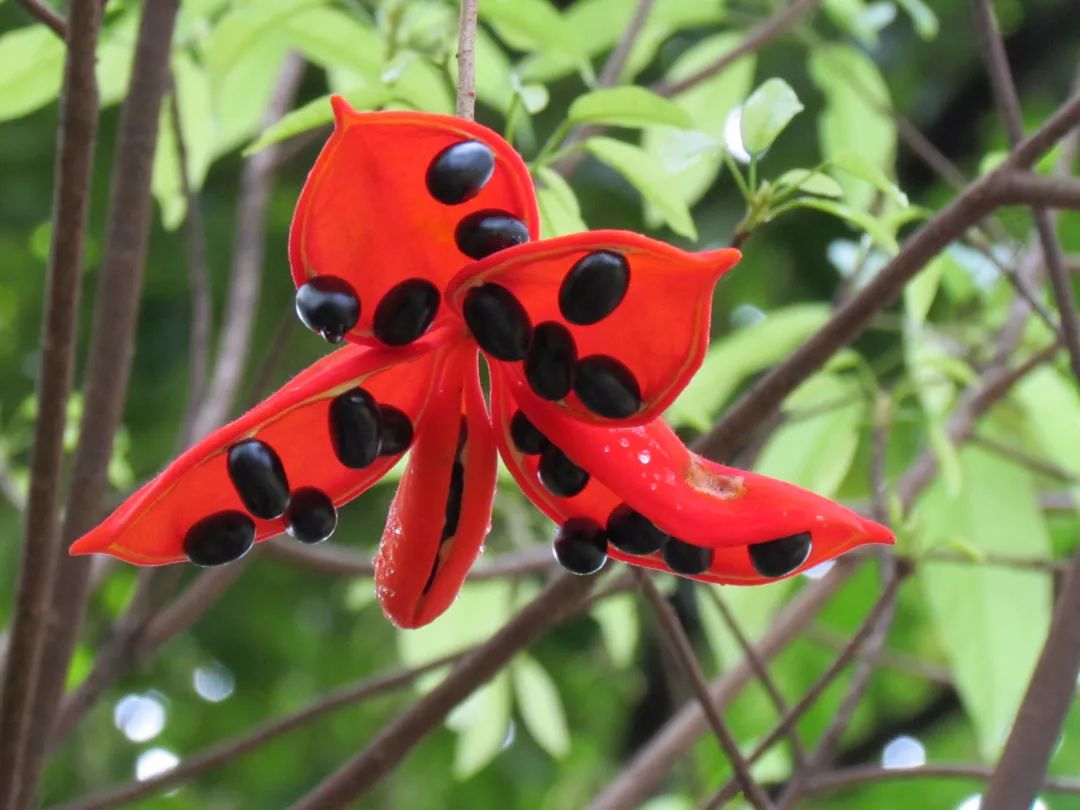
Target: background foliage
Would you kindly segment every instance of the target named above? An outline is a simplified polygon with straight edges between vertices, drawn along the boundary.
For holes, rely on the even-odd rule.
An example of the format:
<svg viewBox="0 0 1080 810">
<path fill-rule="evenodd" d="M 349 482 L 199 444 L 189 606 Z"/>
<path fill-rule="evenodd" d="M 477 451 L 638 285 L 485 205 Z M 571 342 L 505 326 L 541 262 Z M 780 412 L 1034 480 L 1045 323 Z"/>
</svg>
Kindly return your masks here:
<svg viewBox="0 0 1080 810">
<path fill-rule="evenodd" d="M 629 25 L 635 4 L 629 0 L 481 0 L 477 58 L 478 119 L 510 136 L 535 170 L 546 234 L 605 227 L 634 228 L 692 248 L 742 242 L 746 258 L 717 291 L 711 354 L 668 418 L 689 438 L 707 430 L 737 393 L 826 322 L 832 303 L 862 286 L 897 249 L 898 240 L 953 191 L 901 141 L 892 109 L 909 119 L 969 178 L 997 164 L 1006 148 L 964 2 L 830 0 L 791 32 L 684 92 L 665 97 L 645 89 L 670 87 L 733 48 L 774 6 L 750 0 L 657 0 L 612 89 L 595 89 L 606 56 Z M 1001 269 L 1013 270 L 1029 252 L 1030 218 L 1013 209 L 941 255 L 851 349 L 845 350 L 786 401 L 783 421 L 738 461 L 847 502 L 869 506 L 876 427 L 886 431 L 885 476 L 893 482 L 927 446 L 937 452 L 942 471 L 909 515 L 889 499 L 903 552 L 919 561 L 913 582 L 903 589 L 884 657 L 840 747 L 834 764 L 878 763 L 896 736 L 914 736 L 929 761 L 992 761 L 999 752 L 1048 627 L 1056 561 L 1070 556 L 1080 536 L 1080 391 L 1061 362 L 1030 373 L 977 427 L 979 441 L 957 449 L 943 429 L 960 393 L 989 361 L 1016 292 Z M 267 216 L 266 265 L 241 400 L 251 403 L 267 374 L 277 386 L 326 350 L 316 336 L 288 327 L 293 292 L 284 249 L 292 206 L 330 120 L 328 93 L 341 93 L 355 105 L 453 112 L 457 6 L 436 0 L 183 0 L 173 47 L 173 78 L 190 179 L 201 205 L 217 326 L 237 316 L 225 308 L 241 169 L 247 156 L 284 140 Z M 366 577 L 326 576 L 259 557 L 197 623 L 112 686 L 59 748 L 47 771 L 43 798 L 50 804 L 133 778 L 369 674 L 421 663 L 484 639 L 538 589 L 538 576 L 472 583 L 448 615 L 422 631 L 398 632 L 382 619 Z M 456 711 L 375 793 L 371 806 L 564 808 L 584 805 L 690 693 L 657 645 L 655 624 L 638 596 L 621 593 L 558 628 Z M 0 3 L 0 265 L 0 512 L 0 630 L 10 620 L 31 437 L 63 44 L 13 2 Z M 175 451 L 189 387 L 191 308 L 183 228 L 188 209 L 168 104 L 153 170 L 157 211 L 141 311 L 132 384 L 110 479 L 118 495 L 155 473 Z M 336 766 L 414 698 L 408 689 L 335 712 L 142 807 L 282 807 Z M 1080 33 L 1072 0 L 996 2 L 1030 123 L 1041 121 L 1068 92 L 1079 64 Z M 94 179 L 81 331 L 88 332 L 119 102 L 126 91 L 139 4 L 113 0 L 107 6 L 97 65 L 104 112 Z M 791 702 L 803 694 L 862 620 L 880 587 L 874 571 L 864 567 L 770 669 Z M 821 807 L 957 806 L 980 788 L 973 782 L 922 780 L 877 783 L 819 799 Z M 723 671 L 742 656 L 706 588 L 663 582 L 688 625 L 708 673 Z M 137 572 L 117 565 L 103 571 L 68 681 L 78 685 L 132 596 Z M 650 810 L 691 807 L 725 780 L 730 767 L 707 736 L 679 764 Z M 512 486 L 501 486 L 487 557 L 545 546 L 552 529 Z M 370 557 L 393 489 L 383 484 L 344 511 L 334 542 Z M 803 580 L 721 593 L 751 638 L 762 633 Z M 777 711 L 756 683 L 725 714 L 739 740 L 753 741 L 772 728 Z M 299 53 L 308 64 L 293 110 L 268 129 L 262 120 L 287 54 Z M 846 692 L 845 676 L 798 723 L 805 740 L 822 734 Z M 1080 714 L 1072 712 L 1052 764 L 1054 775 L 1080 772 Z M 792 772 L 791 751 L 780 745 L 753 770 L 765 782 L 782 781 Z M 1058 231 L 1067 252 L 1080 252 L 1080 216 L 1064 214 Z M 1021 340 L 1021 350 L 1045 346 L 1047 327 L 1032 318 Z M 1080 796 L 1047 795 L 1049 808 L 1080 807 Z M 1034 568 L 994 564 L 994 557 L 1034 560 Z M 600 124 L 607 129 L 580 140 L 576 127 Z"/>
</svg>

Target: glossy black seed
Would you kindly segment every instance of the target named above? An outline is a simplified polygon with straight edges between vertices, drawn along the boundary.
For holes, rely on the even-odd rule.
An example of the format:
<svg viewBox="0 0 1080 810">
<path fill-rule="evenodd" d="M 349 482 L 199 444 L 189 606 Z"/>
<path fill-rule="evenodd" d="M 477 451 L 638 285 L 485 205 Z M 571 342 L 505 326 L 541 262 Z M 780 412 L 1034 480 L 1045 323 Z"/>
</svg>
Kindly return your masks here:
<svg viewBox="0 0 1080 810">
<path fill-rule="evenodd" d="M 558 447 L 549 444 L 542 452 L 538 471 L 540 480 L 545 487 L 556 496 L 567 498 L 575 496 L 583 490 L 589 481 L 590 475 L 586 471 L 572 462 Z"/>
<path fill-rule="evenodd" d="M 559 530 L 554 541 L 553 548 L 555 558 L 565 569 L 572 573 L 582 575 L 594 574 L 603 567 L 607 559 L 606 542 L 603 528 L 591 518 L 578 517 L 569 519 Z"/>
<path fill-rule="evenodd" d="M 409 344 L 423 335 L 433 322 L 440 303 L 440 295 L 436 286 L 426 279 L 414 278 L 399 283 L 389 290 L 378 303 L 373 318 L 373 331 L 376 337 L 385 344 L 396 346 Z"/>
<path fill-rule="evenodd" d="M 564 318 L 571 323 L 586 325 L 597 323 L 616 309 L 626 295 L 629 282 L 629 264 L 623 256 L 610 251 L 596 251 L 579 260 L 566 275 L 559 289 L 559 307 Z"/>
<path fill-rule="evenodd" d="M 455 241 L 460 251 L 472 259 L 482 259 L 504 249 L 530 241 L 527 226 L 520 220 L 506 212 L 495 210 L 481 210 L 464 217 L 459 223 L 455 231 Z"/>
<path fill-rule="evenodd" d="M 808 531 L 749 546 L 750 559 L 755 570 L 763 576 L 773 578 L 790 574 L 806 561 L 810 554 L 812 547 L 811 535 Z"/>
<path fill-rule="evenodd" d="M 550 444 L 546 438 L 528 419 L 523 412 L 517 411 L 511 419 L 510 426 L 510 435 L 514 445 L 519 451 L 527 455 L 540 454 Z"/>
<path fill-rule="evenodd" d="M 543 322 L 534 328 L 532 338 L 524 363 L 525 376 L 534 393 L 546 400 L 557 401 L 568 395 L 572 388 L 574 368 L 577 358 L 577 350 L 573 337 L 565 327 L 555 322 Z"/>
<path fill-rule="evenodd" d="M 343 465 L 352 469 L 361 469 L 370 465 L 379 454 L 382 429 L 379 406 L 371 395 L 361 388 L 357 387 L 344 392 L 332 401 L 329 410 L 329 423 L 331 442 L 338 459 Z"/>
<path fill-rule="evenodd" d="M 360 302 L 352 286 L 342 279 L 332 276 L 317 276 L 298 288 L 295 300 L 295 307 L 298 316 L 305 326 L 331 343 L 338 343 L 346 333 L 356 325 L 360 314 Z"/>
<path fill-rule="evenodd" d="M 673 571 L 680 574 L 695 575 L 705 572 L 711 565 L 713 558 L 713 550 L 693 545 L 677 539 L 669 539 L 663 548 L 662 555 L 665 563 Z"/>
<path fill-rule="evenodd" d="M 463 313 L 467 326 L 481 348 L 495 358 L 506 361 L 516 361 L 525 357 L 529 345 L 532 329 L 528 315 L 520 303 L 510 291 L 498 284 L 486 283 L 468 290 L 463 305 Z"/>
<path fill-rule="evenodd" d="M 591 355 L 578 361 L 575 368 L 574 390 L 585 406 L 598 415 L 613 419 L 622 419 L 632 416 L 640 410 L 642 403 L 640 387 L 631 371 L 616 359 L 605 355 Z"/>
<path fill-rule="evenodd" d="M 197 565 L 206 567 L 220 565 L 240 559 L 250 550 L 254 542 L 255 526 L 250 517 L 239 511 L 224 511 L 209 516 L 195 523 L 186 533 L 183 544 L 184 551 L 189 561 Z"/>
<path fill-rule="evenodd" d="M 625 553 L 637 555 L 646 555 L 658 552 L 671 537 L 656 527 L 650 520 L 625 504 L 620 504 L 609 515 L 606 526 L 606 530 L 609 541 L 619 550 Z"/>
<path fill-rule="evenodd" d="M 453 465 L 445 511 L 445 519 L 441 537 L 444 540 L 456 535 L 460 518 L 465 479 L 465 469 L 463 464 L 458 462 Z"/>
<path fill-rule="evenodd" d="M 407 450 L 413 441 L 414 431 L 412 424 L 408 416 L 398 408 L 387 405 L 380 405 L 379 410 L 381 425 L 379 454 L 386 456 L 399 454 Z"/>
<path fill-rule="evenodd" d="M 264 519 L 273 519 L 283 514 L 289 504 L 289 487 L 284 468 L 279 457 L 269 445 L 256 439 L 250 439 L 238 443 L 229 448 L 227 456 L 227 468 L 231 480 L 245 506 L 253 516 Z"/>
<path fill-rule="evenodd" d="M 286 530 L 292 537 L 306 544 L 314 544 L 322 542 L 331 536 L 337 525 L 337 512 L 330 498 L 321 490 L 311 487 L 306 487 L 294 491 L 284 517 Z"/>
<path fill-rule="evenodd" d="M 494 170 L 494 157 L 492 151 L 483 143 L 473 140 L 467 140 L 446 148 L 433 159 L 426 174 L 426 183 L 429 193 L 438 201 L 448 205 L 455 205 L 474 198 L 491 178 Z"/>
</svg>

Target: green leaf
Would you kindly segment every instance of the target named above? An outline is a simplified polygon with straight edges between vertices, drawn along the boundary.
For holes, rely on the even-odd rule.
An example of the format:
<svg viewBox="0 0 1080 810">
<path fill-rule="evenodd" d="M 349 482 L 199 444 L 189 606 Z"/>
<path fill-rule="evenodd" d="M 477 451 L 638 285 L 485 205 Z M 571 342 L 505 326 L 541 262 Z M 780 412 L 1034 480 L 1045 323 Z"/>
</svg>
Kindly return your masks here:
<svg viewBox="0 0 1080 810">
<path fill-rule="evenodd" d="M 798 388 L 788 399 L 784 406 L 789 419 L 770 437 L 754 467 L 757 472 L 802 486 L 826 497 L 834 496 L 852 464 L 867 413 L 867 403 L 855 379 L 820 372 Z"/>
<path fill-rule="evenodd" d="M 563 177 L 549 167 L 541 166 L 536 169 L 536 175 L 540 183 L 536 190 L 541 217 L 542 230 L 544 238 L 548 238 L 588 230 L 583 221 L 576 196 L 572 188 Z"/>
<path fill-rule="evenodd" d="M 786 579 L 750 588 L 720 586 L 703 584 L 694 588 L 698 610 L 709 646 L 715 658 L 718 671 L 724 671 L 744 657 L 742 648 L 707 590 L 714 588 L 738 623 L 745 636 L 752 641 L 760 637 L 769 627 L 776 612 L 780 607 L 795 580 Z"/>
<path fill-rule="evenodd" d="M 775 185 L 778 190 L 784 187 L 794 188 L 809 194 L 827 197 L 840 197 L 844 194 L 842 187 L 830 176 L 820 172 L 804 169 L 794 169 L 786 172 L 775 181 Z"/>
<path fill-rule="evenodd" d="M 633 596 L 626 594 L 607 598 L 597 603 L 589 613 L 598 622 L 605 647 L 615 666 L 622 668 L 629 666 L 632 662 L 640 630 L 638 607 Z"/>
<path fill-rule="evenodd" d="M 1054 368 L 1043 366 L 1026 375 L 1014 390 L 1014 394 L 1028 414 L 1028 423 L 1044 453 L 1060 466 L 1080 477 L 1080 394 L 1074 381 L 1064 376 Z"/>
<path fill-rule="evenodd" d="M 829 307 L 823 304 L 799 304 L 771 311 L 761 320 L 722 337 L 712 344 L 699 371 L 664 415 L 675 426 L 684 425 L 703 431 L 711 426 L 717 413 L 746 378 L 768 368 L 790 353 L 826 322 L 830 315 Z"/>
<path fill-rule="evenodd" d="M 131 67 L 134 54 L 134 44 L 137 34 L 137 13 L 127 13 L 119 20 L 111 22 L 102 33 L 97 52 L 97 63 L 95 73 L 98 82 L 101 107 L 108 107 L 121 101 L 127 93 L 130 80 Z"/>
<path fill-rule="evenodd" d="M 570 107 L 568 113 L 568 121 L 572 124 L 600 123 L 615 126 L 638 127 L 660 124 L 686 129 L 692 126 L 691 118 L 684 109 L 675 103 L 641 87 L 630 86 L 597 90 L 577 97 Z"/>
<path fill-rule="evenodd" d="M 843 172 L 867 182 L 875 188 L 883 193 L 897 205 L 902 208 L 908 207 L 909 201 L 906 195 L 893 183 L 882 169 L 858 153 L 844 153 L 830 157 L 830 165 Z"/>
<path fill-rule="evenodd" d="M 1051 580 L 1045 573 L 1005 567 L 924 560 L 917 571 L 963 704 L 974 724 L 982 756 L 989 761 L 996 756 L 1011 725 L 1048 628 L 1052 601 Z M 951 497 L 940 480 L 932 484 L 917 506 L 916 514 L 927 548 L 957 536 L 983 552 L 1045 558 L 1049 553 L 1050 541 L 1030 473 L 978 447 L 969 446 L 960 451 L 964 487 Z"/>
<path fill-rule="evenodd" d="M 670 127 L 648 127 L 643 132 L 642 147 L 657 158 L 671 178 L 670 185 L 689 206 L 700 200 L 716 179 L 723 163 L 723 141 L 724 127 L 729 114 L 749 94 L 756 63 L 755 55 L 749 55 L 739 59 L 717 74 L 674 97 L 673 101 L 691 115 L 693 130 Z M 679 56 L 665 77 L 670 81 L 678 81 L 691 75 L 736 47 L 742 38 L 738 33 L 724 33 L 704 39 Z M 647 212 L 651 224 L 653 219 L 651 209 Z"/>
<path fill-rule="evenodd" d="M 14 30 L 0 35 L 0 117 L 0 121 L 18 118 L 44 106 L 52 101 L 58 94 L 61 86 L 65 47 L 63 41 L 43 25 L 35 25 Z"/>
<path fill-rule="evenodd" d="M 213 27 L 205 47 L 205 62 L 208 70 L 215 80 L 226 75 L 249 48 L 255 48 L 264 37 L 277 37 L 277 29 L 300 11 L 320 4 L 326 0 L 259 0 L 259 3 L 248 3 L 225 14 Z"/>
<path fill-rule="evenodd" d="M 200 189 L 208 171 L 213 152 L 215 130 L 212 109 L 210 80 L 206 72 L 183 52 L 179 51 L 174 55 L 172 69 L 187 159 L 188 181 L 194 191 Z M 152 190 L 160 206 L 163 226 L 169 231 L 183 223 L 187 208 L 181 177 L 181 172 L 170 102 L 166 100 L 161 111 L 153 167 Z"/>
<path fill-rule="evenodd" d="M 755 90 L 743 105 L 741 116 L 741 132 L 744 148 L 751 154 L 759 155 L 767 150 L 795 116 L 804 109 L 793 89 L 784 80 L 777 78 L 770 78 Z"/>
<path fill-rule="evenodd" d="M 330 102 L 331 95 L 328 94 L 312 101 L 288 113 L 261 133 L 258 138 L 245 148 L 243 154 L 247 156 L 260 151 L 270 145 L 290 138 L 301 133 L 332 123 L 333 114 Z M 379 86 L 371 88 L 364 88 L 340 95 L 356 110 L 372 110 L 384 103 L 388 94 L 385 88 Z"/>
<path fill-rule="evenodd" d="M 508 733 L 511 707 L 511 685 L 509 673 L 504 670 L 489 683 L 481 687 L 450 713 L 446 724 L 458 733 L 453 769 L 455 777 L 462 780 L 468 778 L 481 770 L 494 759 L 501 749 Z"/>
<path fill-rule="evenodd" d="M 826 159 L 854 153 L 887 175 L 891 172 L 896 158 L 897 136 L 895 124 L 887 111 L 891 108 L 890 94 L 881 73 L 871 59 L 854 47 L 846 45 L 815 47 L 811 52 L 809 66 L 812 79 L 825 95 L 826 104 L 817 121 L 823 154 Z M 874 197 L 875 188 L 863 179 L 841 173 L 837 178 L 845 189 L 847 201 L 852 207 L 862 210 L 868 208 Z"/>
<path fill-rule="evenodd" d="M 357 19 L 342 11 L 330 8 L 310 8 L 292 16 L 282 27 L 283 34 L 290 45 L 315 64 L 325 68 L 343 68 L 370 82 L 379 82 L 382 73 L 384 46 L 378 34 L 371 28 L 360 23 Z"/>
<path fill-rule="evenodd" d="M 551 51 L 575 58 L 586 56 L 577 47 L 579 40 L 570 30 L 562 17 L 547 0 L 479 0 L 479 17 L 494 27 L 501 38 L 513 48 L 525 51 Z"/>
<path fill-rule="evenodd" d="M 290 45 L 280 29 L 261 39 L 236 59 L 227 73 L 212 80 L 212 100 L 216 124 L 215 155 L 221 155 L 234 149 L 254 137 L 261 127 L 278 79 L 279 72 Z"/>
<path fill-rule="evenodd" d="M 692 240 L 697 238 L 696 228 L 687 206 L 670 184 L 670 177 L 650 154 L 635 146 L 606 137 L 592 137 L 586 143 L 586 148 L 596 157 L 624 176 L 639 192 L 646 201 L 654 206 L 670 228 L 678 234 Z"/>
<path fill-rule="evenodd" d="M 939 30 L 939 22 L 933 10 L 922 0 L 896 0 L 897 4 L 906 12 L 911 19 L 919 36 L 926 40 L 935 38 Z"/>
<path fill-rule="evenodd" d="M 806 197 L 793 200 L 776 209 L 775 215 L 795 207 L 807 208 L 822 211 L 845 221 L 866 233 L 875 242 L 893 256 L 900 248 L 893 233 L 879 220 L 870 214 L 852 207 L 844 203 L 833 200 Z"/>
<path fill-rule="evenodd" d="M 528 654 L 518 654 L 511 666 L 517 705 L 525 724 L 534 740 L 553 758 L 562 758 L 569 750 L 569 734 L 563 705 L 556 686 L 545 669 Z"/>
</svg>

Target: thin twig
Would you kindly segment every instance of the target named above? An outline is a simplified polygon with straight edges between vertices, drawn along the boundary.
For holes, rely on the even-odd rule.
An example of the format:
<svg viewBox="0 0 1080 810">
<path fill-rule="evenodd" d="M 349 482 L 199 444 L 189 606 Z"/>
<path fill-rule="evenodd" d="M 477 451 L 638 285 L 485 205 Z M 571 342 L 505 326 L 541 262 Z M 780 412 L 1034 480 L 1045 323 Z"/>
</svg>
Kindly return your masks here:
<svg viewBox="0 0 1080 810">
<path fill-rule="evenodd" d="M 993 774 L 988 766 L 963 764 L 929 764 L 910 768 L 883 768 L 872 766 L 855 767 L 822 774 L 813 778 L 806 786 L 806 794 L 819 795 L 838 791 L 865 784 L 896 780 L 925 779 L 957 779 L 986 780 Z M 1080 779 L 1056 777 L 1050 777 L 1040 781 L 1040 789 L 1054 792 L 1080 793 Z"/>
<path fill-rule="evenodd" d="M 678 663 L 685 677 L 689 679 L 697 699 L 735 774 L 734 778 L 740 786 L 746 798 L 755 808 L 767 810 L 772 807 L 771 801 L 754 779 L 733 735 L 724 720 L 712 697 L 689 640 L 681 623 L 671 606 L 652 583 L 650 575 L 641 569 L 635 568 L 633 572 L 639 588 L 649 603 L 662 628 L 661 639 Z"/>
<path fill-rule="evenodd" d="M 155 794 L 237 760 L 271 742 L 282 735 L 311 723 L 337 710 L 408 685 L 421 676 L 460 659 L 469 650 L 465 650 L 444 656 L 422 665 L 360 680 L 356 683 L 331 691 L 298 710 L 262 724 L 232 738 L 213 745 L 201 752 L 187 757 L 176 767 L 150 779 L 130 782 L 56 807 L 50 810 L 99 810 L 120 805 Z"/>
<path fill-rule="evenodd" d="M 456 116 L 471 120 L 475 118 L 476 95 L 475 60 L 475 44 L 477 33 L 478 0 L 460 0 L 457 60 L 458 64 L 458 78 L 456 94 Z"/>
<path fill-rule="evenodd" d="M 68 542 L 92 527 L 99 515 L 107 488 L 107 471 L 127 389 L 151 214 L 150 183 L 161 105 L 167 83 L 168 59 L 179 0 L 149 0 L 143 4 L 129 92 L 123 104 L 117 142 L 103 256 L 101 262 L 85 379 L 84 404 L 61 537 Z M 26 806 L 35 792 L 47 740 L 85 608 L 90 567 L 86 560 L 57 556 L 50 597 L 51 621 L 47 638 L 43 638 L 43 656 L 36 690 L 22 708 L 32 714 L 20 776 L 20 796 L 14 806 Z M 92 27 L 95 12 L 84 12 Z M 73 21 L 74 31 L 82 25 Z"/>
<path fill-rule="evenodd" d="M 755 747 L 747 759 L 751 764 L 759 760 L 788 730 L 807 711 L 811 708 L 830 685 L 859 654 L 878 631 L 880 627 L 891 614 L 899 586 L 906 577 L 909 569 L 901 566 L 891 575 L 862 624 L 832 663 L 803 696 L 780 720 L 777 724 Z M 722 807 L 737 794 L 738 787 L 734 780 L 730 780 L 704 805 L 709 810 Z"/>
<path fill-rule="evenodd" d="M 66 39 L 67 31 L 66 21 L 63 16 L 40 0 L 18 0 L 28 14 L 52 30 L 60 39 Z M 73 13 L 73 17 L 79 22 L 79 18 Z"/>
<path fill-rule="evenodd" d="M 1070 471 L 1054 463 L 1031 454 L 1021 449 L 989 437 L 981 436 L 973 436 L 971 442 L 1042 476 L 1053 478 L 1061 482 L 1074 485 L 1080 483 L 1080 479 Z"/>
<path fill-rule="evenodd" d="M 334 810 L 349 806 L 397 766 L 409 751 L 442 722 L 453 708 L 497 674 L 515 655 L 556 624 L 577 611 L 593 585 L 593 577 L 579 577 L 562 572 L 539 595 L 507 622 L 488 640 L 466 655 L 446 678 L 395 720 L 382 728 L 362 751 L 293 805 L 293 810 Z"/>
<path fill-rule="evenodd" d="M 619 80 L 636 43 L 642 33 L 656 0 L 638 0 L 631 19 L 625 30 L 603 66 L 597 84 L 597 88 L 606 88 L 615 86 Z"/>
<path fill-rule="evenodd" d="M 758 655 L 751 641 L 746 635 L 736 617 L 716 587 L 707 587 L 706 591 L 720 614 L 727 628 L 731 632 L 754 673 L 780 716 L 788 712 L 789 706 L 770 674 L 766 664 Z M 788 737 L 796 767 L 802 767 L 805 759 L 805 751 L 797 728 L 793 726 L 789 729 Z"/>
<path fill-rule="evenodd" d="M 31 705 L 41 667 L 50 593 L 59 554 L 61 480 L 66 411 L 73 375 L 84 245 L 98 113 L 98 94 L 94 73 L 96 44 L 102 21 L 99 0 L 74 0 L 70 10 L 77 27 L 68 48 L 64 70 L 60 124 L 52 207 L 53 217 L 41 341 L 41 363 L 37 383 L 38 416 L 35 424 L 23 548 L 15 604 L 9 628 L 10 638 L 0 691 L 0 807 L 12 806 L 18 791 L 18 775 L 26 741 L 31 731 Z"/>
<path fill-rule="evenodd" d="M 944 685 L 950 685 L 954 683 L 951 673 L 947 667 L 920 659 L 912 655 L 894 650 L 884 649 L 877 656 L 878 665 L 898 673 Z M 816 625 L 807 629 L 804 638 L 836 651 L 844 649 L 850 642 L 850 638 L 824 626 Z M 857 652 L 855 660 L 863 660 L 865 656 Z"/>
</svg>

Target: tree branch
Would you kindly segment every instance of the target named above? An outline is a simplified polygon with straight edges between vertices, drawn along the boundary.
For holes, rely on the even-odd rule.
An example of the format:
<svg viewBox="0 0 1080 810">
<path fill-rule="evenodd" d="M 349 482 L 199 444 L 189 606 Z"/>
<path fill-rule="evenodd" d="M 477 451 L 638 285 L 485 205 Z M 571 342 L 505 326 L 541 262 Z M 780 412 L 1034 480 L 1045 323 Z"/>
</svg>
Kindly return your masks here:
<svg viewBox="0 0 1080 810">
<path fill-rule="evenodd" d="M 98 518 L 107 486 L 107 470 L 127 388 L 134 343 L 134 334 L 151 212 L 150 179 L 161 104 L 167 82 L 168 60 L 178 0 L 149 0 L 144 4 L 132 71 L 131 87 L 121 113 L 105 242 L 93 320 L 82 417 L 62 535 L 66 542 L 88 530 Z M 22 786 L 15 808 L 27 805 L 35 790 L 47 738 L 84 610 L 89 566 L 86 560 L 63 558 L 57 553 L 55 578 L 51 584 L 52 626 L 44 647 L 37 687 L 23 707 L 32 717 L 21 770 Z M 72 32 L 82 31 L 82 23 L 72 22 Z M 78 67 L 93 74 L 93 63 Z M 85 17 L 93 26 L 92 12 L 84 11 Z"/>
<path fill-rule="evenodd" d="M 59 37 L 66 40 L 67 36 L 67 26 L 64 17 L 40 0 L 18 0 L 28 14 L 49 28 Z M 78 17 L 72 12 L 73 18 L 80 22 Z"/>
<path fill-rule="evenodd" d="M 48 632 L 47 615 L 50 591 L 59 555 L 59 513 L 66 409 L 73 375 L 83 254 L 98 117 L 98 94 L 94 72 L 96 44 L 102 20 L 99 0 L 74 0 L 70 9 L 76 28 L 68 44 L 60 106 L 60 122 L 52 205 L 53 217 L 41 341 L 41 363 L 37 383 L 38 409 L 30 467 L 30 481 L 16 600 L 9 630 L 10 638 L 0 693 L 0 807 L 12 807 L 18 790 L 18 775 L 26 741 L 32 729 L 30 707 L 39 673 L 44 642 Z M 24 2 L 31 9 L 38 5 Z"/>
<path fill-rule="evenodd" d="M 838 791 L 864 784 L 896 780 L 921 779 L 956 779 L 987 780 L 991 775 L 991 769 L 985 766 L 962 764 L 929 764 L 910 768 L 883 768 L 868 766 L 850 768 L 816 776 L 807 784 L 806 793 L 812 795 L 819 795 Z M 1040 780 L 1040 787 L 1048 791 L 1068 793 L 1080 793 L 1080 779 L 1052 777 Z"/>
<path fill-rule="evenodd" d="M 475 44 L 477 33 L 478 0 L 460 0 L 457 60 L 458 64 L 458 78 L 456 96 L 456 116 L 471 120 L 475 118 L 476 93 L 475 66 Z"/>
<path fill-rule="evenodd" d="M 560 621 L 573 614 L 588 594 L 594 578 L 561 573 L 531 602 L 520 611 L 486 642 L 480 645 L 462 659 L 452 672 L 434 689 L 423 696 L 408 710 L 382 729 L 360 753 L 293 805 L 293 810 L 335 810 L 349 806 L 395 768 L 419 741 L 442 723 L 451 710 L 474 691 L 487 682 L 519 652 Z"/>
</svg>

